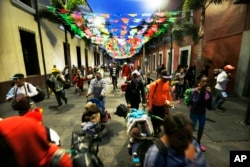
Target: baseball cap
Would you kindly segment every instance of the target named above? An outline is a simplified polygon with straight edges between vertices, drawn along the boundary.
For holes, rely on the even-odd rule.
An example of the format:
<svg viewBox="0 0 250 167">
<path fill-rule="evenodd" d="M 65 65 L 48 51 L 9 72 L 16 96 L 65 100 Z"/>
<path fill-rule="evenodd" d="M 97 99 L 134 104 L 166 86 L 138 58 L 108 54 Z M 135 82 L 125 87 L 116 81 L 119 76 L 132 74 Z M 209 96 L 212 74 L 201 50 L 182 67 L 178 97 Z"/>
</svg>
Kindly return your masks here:
<svg viewBox="0 0 250 167">
<path fill-rule="evenodd" d="M 20 73 L 18 73 L 14 75 L 11 79 L 15 80 L 13 79 L 19 79 L 24 78 L 24 75 Z"/>
<path fill-rule="evenodd" d="M 224 70 L 234 70 L 236 68 L 234 66 L 230 65 L 226 65 L 225 67 L 224 65 Z"/>
<path fill-rule="evenodd" d="M 165 79 L 171 79 L 172 77 L 167 70 L 162 70 L 161 73 L 161 77 Z"/>
<path fill-rule="evenodd" d="M 57 68 L 52 68 L 52 73 L 55 72 L 59 72 L 61 71 Z"/>
</svg>

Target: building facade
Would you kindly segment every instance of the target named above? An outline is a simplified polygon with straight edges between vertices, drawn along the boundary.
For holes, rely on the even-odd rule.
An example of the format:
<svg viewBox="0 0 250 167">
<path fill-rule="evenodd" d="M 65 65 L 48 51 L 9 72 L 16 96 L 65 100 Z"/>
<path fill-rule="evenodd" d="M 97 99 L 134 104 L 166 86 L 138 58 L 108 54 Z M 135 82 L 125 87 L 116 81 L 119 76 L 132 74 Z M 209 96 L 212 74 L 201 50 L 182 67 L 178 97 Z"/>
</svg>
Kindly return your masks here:
<svg viewBox="0 0 250 167">
<path fill-rule="evenodd" d="M 209 64 L 209 78 L 213 81 L 213 69 L 218 68 L 223 68 L 225 64 L 230 64 L 236 67 L 236 70 L 233 74 L 233 78 L 228 87 L 228 91 L 231 94 L 243 97 L 249 97 L 250 93 L 250 80 L 248 76 L 250 72 L 250 49 L 249 45 L 250 39 L 250 4 L 234 4 L 231 0 L 218 5 L 211 4 L 206 10 L 205 29 L 205 33 L 202 45 L 202 55 L 203 61 L 200 68 L 203 68 L 207 64 Z M 144 69 L 146 71 L 154 71 L 160 64 L 165 64 L 168 70 L 172 73 L 177 69 L 178 65 L 183 65 L 192 66 L 196 65 L 196 60 L 198 53 L 199 45 L 192 42 L 191 37 L 188 36 L 184 38 L 182 45 L 178 45 L 173 39 L 171 48 L 171 40 L 160 40 L 147 45 L 144 56 L 142 51 L 137 57 L 136 64 L 145 64 Z M 193 16 L 194 22 L 199 28 L 200 12 L 202 11 L 193 11 Z M 172 47 L 172 52 L 169 51 Z"/>
<path fill-rule="evenodd" d="M 84 40 L 74 37 L 72 38 L 69 33 L 67 33 L 57 24 L 51 22 L 44 18 L 40 19 L 40 33 L 39 30 L 38 23 L 35 18 L 36 14 L 34 1 L 29 1 L 32 3 L 24 4 L 25 1 L 15 0 L 2 0 L 0 3 L 0 18 L 1 22 L 0 33 L 0 62 L 1 66 L 0 77 L 0 102 L 4 102 L 7 91 L 10 89 L 12 82 L 11 77 L 16 73 L 23 73 L 26 80 L 45 89 L 46 85 L 46 78 L 50 75 L 53 65 L 56 65 L 61 71 L 67 65 L 69 64 L 66 54 L 66 47 L 68 42 L 70 59 L 71 64 L 80 67 L 81 65 L 94 67 L 95 63 L 97 62 L 101 64 L 103 60 L 101 54 L 102 52 L 98 50 L 91 44 L 86 45 Z M 39 8 L 44 6 L 39 4 Z"/>
</svg>

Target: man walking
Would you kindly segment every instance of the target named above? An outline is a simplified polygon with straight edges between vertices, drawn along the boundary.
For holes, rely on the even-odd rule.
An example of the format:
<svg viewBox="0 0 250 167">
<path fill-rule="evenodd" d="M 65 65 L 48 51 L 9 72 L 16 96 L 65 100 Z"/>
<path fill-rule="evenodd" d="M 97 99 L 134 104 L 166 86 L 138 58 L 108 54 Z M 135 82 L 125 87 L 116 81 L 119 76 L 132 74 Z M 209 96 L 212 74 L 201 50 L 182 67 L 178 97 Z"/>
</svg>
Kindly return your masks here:
<svg viewBox="0 0 250 167">
<path fill-rule="evenodd" d="M 234 69 L 235 71 L 235 67 L 231 65 L 225 65 L 223 71 L 219 74 L 218 75 L 216 80 L 215 91 L 216 91 L 213 103 L 213 108 L 218 111 L 223 111 L 226 109 L 222 107 L 222 104 L 226 101 L 227 95 L 226 88 L 227 84 L 231 79 L 231 73 Z"/>
<path fill-rule="evenodd" d="M 52 71 L 52 75 L 49 80 L 54 83 L 55 87 L 54 85 L 54 90 L 57 102 L 58 102 L 58 107 L 61 107 L 62 105 L 61 99 L 63 99 L 66 105 L 67 103 L 67 99 L 65 95 L 65 92 L 63 87 L 64 85 L 65 79 L 61 73 L 60 72 L 58 68 L 53 68 Z"/>
<path fill-rule="evenodd" d="M 148 102 L 149 100 L 149 110 L 150 114 L 157 116 L 163 119 L 169 112 L 169 108 L 168 107 L 173 105 L 172 102 L 171 90 L 170 85 L 170 79 L 172 78 L 168 71 L 166 70 L 162 70 L 160 74 L 161 74 L 160 78 L 154 82 L 150 84 Z M 154 135 L 156 135 L 156 136 L 160 134 L 160 126 L 162 125 L 161 121 L 157 120 L 156 118 L 152 117 L 151 119 L 154 131 Z"/>
<path fill-rule="evenodd" d="M 116 63 L 114 62 L 112 67 L 110 71 L 110 77 L 112 81 L 113 87 L 114 92 L 116 88 L 117 90 L 117 82 L 119 75 L 119 69 L 117 67 Z"/>
</svg>

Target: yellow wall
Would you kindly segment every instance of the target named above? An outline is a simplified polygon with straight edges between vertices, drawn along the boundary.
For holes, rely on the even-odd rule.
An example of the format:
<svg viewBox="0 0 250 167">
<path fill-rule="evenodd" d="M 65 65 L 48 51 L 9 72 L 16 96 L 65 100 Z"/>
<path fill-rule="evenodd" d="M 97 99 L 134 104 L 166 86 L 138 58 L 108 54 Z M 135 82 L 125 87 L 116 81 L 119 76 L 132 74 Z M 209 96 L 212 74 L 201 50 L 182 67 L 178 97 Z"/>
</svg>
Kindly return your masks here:
<svg viewBox="0 0 250 167">
<path fill-rule="evenodd" d="M 40 70 L 42 75 L 44 74 L 42 57 L 40 41 L 37 22 L 34 19 L 34 15 L 28 13 L 12 5 L 9 0 L 0 0 L 0 24 L 1 22 L 0 31 L 0 68 L 1 66 L 0 75 L 0 82 L 7 81 L 14 74 L 18 72 L 26 74 L 23 58 L 22 50 L 19 32 L 19 27 L 20 27 L 35 34 L 37 50 L 39 59 Z M 50 73 L 53 65 L 56 64 L 58 68 L 62 70 L 65 66 L 64 57 L 63 43 L 65 40 L 65 33 L 59 29 L 57 24 L 54 24 L 45 19 L 41 19 L 41 27 L 45 60 L 46 68 L 47 73 Z M 85 44 L 83 40 L 76 38 L 71 39 L 69 32 L 68 34 L 68 41 L 70 45 L 71 64 L 77 65 L 76 46 L 80 46 L 81 50 L 82 59 L 82 64 L 85 65 L 85 58 L 84 54 Z M 93 62 L 93 54 L 92 50 L 89 50 L 88 57 L 89 65 L 93 65 L 89 62 Z M 49 39 L 52 34 L 55 40 L 53 46 Z"/>
</svg>

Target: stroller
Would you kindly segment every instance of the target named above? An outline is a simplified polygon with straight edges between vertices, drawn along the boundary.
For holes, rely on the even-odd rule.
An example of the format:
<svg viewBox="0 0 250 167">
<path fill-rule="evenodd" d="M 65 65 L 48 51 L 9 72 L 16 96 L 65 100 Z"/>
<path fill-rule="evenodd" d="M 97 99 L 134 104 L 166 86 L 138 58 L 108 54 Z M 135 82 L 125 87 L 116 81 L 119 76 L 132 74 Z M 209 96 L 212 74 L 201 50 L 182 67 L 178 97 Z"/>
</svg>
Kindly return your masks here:
<svg viewBox="0 0 250 167">
<path fill-rule="evenodd" d="M 141 148 L 142 144 L 144 148 L 145 145 L 151 145 L 153 140 L 152 133 L 153 135 L 153 130 L 151 120 L 147 113 L 143 110 L 131 109 L 131 110 L 127 115 L 125 119 L 127 126 L 127 132 L 129 136 L 129 140 L 128 149 L 129 154 L 132 155 L 132 166 L 142 166 L 141 162 L 142 160 L 140 159 L 144 159 L 144 153 L 147 151 L 142 152 L 138 152 L 138 148 Z"/>
<path fill-rule="evenodd" d="M 102 132 L 105 127 L 104 122 L 102 119 L 101 115 L 102 115 L 106 114 L 101 103 L 98 99 L 87 99 L 87 102 L 85 106 L 85 111 L 83 112 L 81 122 L 82 120 L 81 126 L 82 130 L 72 132 L 71 145 L 71 149 L 70 149 L 73 160 L 74 166 L 92 166 L 101 167 L 104 165 L 103 164 L 97 155 L 98 155 L 99 149 L 99 145 L 102 139 Z"/>
<path fill-rule="evenodd" d="M 70 151 L 72 159 L 73 165 L 75 167 L 80 167 L 84 166 L 89 167 L 102 167 L 104 166 L 102 162 L 98 156 L 97 156 L 99 149 L 99 144 L 101 140 L 101 136 L 99 135 L 99 131 L 95 131 L 97 132 L 94 134 L 92 132 L 86 131 L 75 131 L 73 132 L 72 133 L 71 143 L 71 147 Z"/>
<path fill-rule="evenodd" d="M 106 110 L 104 108 L 102 103 L 99 99 L 95 98 L 91 98 L 93 99 L 87 99 L 87 103 L 90 102 L 96 104 L 96 105 L 99 109 L 100 110 L 101 122 L 105 123 L 108 122 L 109 119 L 111 119 L 110 113 Z"/>
<path fill-rule="evenodd" d="M 111 118 L 109 112 L 105 111 L 104 110 L 103 106 L 100 100 L 95 98 L 91 98 L 93 99 L 87 99 L 87 102 L 85 106 L 85 110 L 82 115 L 82 121 L 81 126 L 83 130 L 93 134 L 97 133 L 105 128 L 105 123 Z"/>
</svg>

